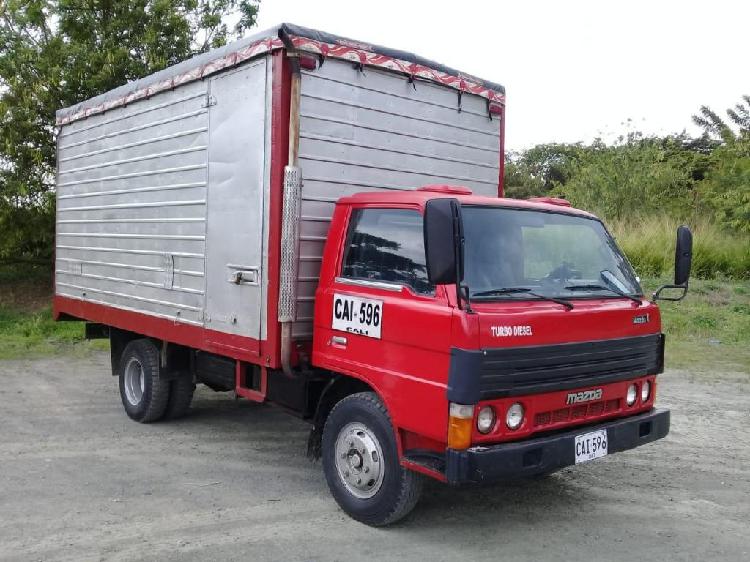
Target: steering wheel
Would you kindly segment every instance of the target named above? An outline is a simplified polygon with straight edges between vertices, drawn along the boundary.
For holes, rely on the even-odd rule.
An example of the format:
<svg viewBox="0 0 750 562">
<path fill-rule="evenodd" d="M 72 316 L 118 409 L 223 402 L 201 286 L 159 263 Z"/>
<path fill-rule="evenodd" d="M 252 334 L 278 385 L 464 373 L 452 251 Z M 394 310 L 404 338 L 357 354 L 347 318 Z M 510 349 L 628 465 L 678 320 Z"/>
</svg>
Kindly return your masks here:
<svg viewBox="0 0 750 562">
<path fill-rule="evenodd" d="M 580 278 L 581 274 L 579 270 L 573 269 L 572 264 L 563 260 L 563 263 L 551 271 L 544 277 L 543 281 L 552 281 L 563 282 L 572 279 Z"/>
</svg>

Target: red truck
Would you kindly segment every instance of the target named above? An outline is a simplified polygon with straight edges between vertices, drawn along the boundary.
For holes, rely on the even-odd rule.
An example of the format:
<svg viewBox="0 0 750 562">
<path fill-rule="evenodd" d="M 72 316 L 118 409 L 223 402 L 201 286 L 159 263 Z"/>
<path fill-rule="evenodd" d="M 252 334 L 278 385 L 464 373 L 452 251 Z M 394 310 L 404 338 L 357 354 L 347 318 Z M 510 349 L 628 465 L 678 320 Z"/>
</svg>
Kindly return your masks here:
<svg viewBox="0 0 750 562">
<path fill-rule="evenodd" d="M 387 525 L 405 516 L 418 501 L 423 476 L 451 484 L 486 483 L 546 473 L 654 441 L 669 432 L 669 411 L 655 408 L 656 376 L 663 371 L 664 343 L 658 306 L 646 300 L 631 267 L 600 219 L 557 198 L 513 199 L 503 198 L 505 96 L 503 87 L 413 55 L 285 23 L 58 112 L 58 139 L 55 318 L 86 321 L 86 336 L 110 338 L 112 367 L 127 416 L 143 424 L 185 415 L 197 383 L 255 401 L 275 404 L 311 423 L 307 454 L 320 459 L 333 497 L 350 516 L 369 525 Z M 673 288 L 685 295 L 688 284 L 692 239 L 687 227 L 679 227 Z"/>
</svg>

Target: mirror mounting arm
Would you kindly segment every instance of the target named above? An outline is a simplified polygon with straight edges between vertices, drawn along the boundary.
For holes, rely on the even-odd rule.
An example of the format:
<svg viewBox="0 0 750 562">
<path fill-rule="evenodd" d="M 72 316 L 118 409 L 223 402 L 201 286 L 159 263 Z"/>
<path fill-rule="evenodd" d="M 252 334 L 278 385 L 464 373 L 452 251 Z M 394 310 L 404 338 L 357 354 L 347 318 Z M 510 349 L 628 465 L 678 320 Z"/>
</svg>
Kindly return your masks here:
<svg viewBox="0 0 750 562">
<path fill-rule="evenodd" d="M 672 301 L 676 302 L 684 299 L 688 291 L 688 282 L 682 285 L 668 284 L 663 285 L 658 288 L 652 295 L 652 302 L 656 302 L 658 300 L 668 301 Z M 682 289 L 682 293 L 677 297 L 671 297 L 661 296 L 661 292 L 666 289 Z"/>
<path fill-rule="evenodd" d="M 473 314 L 473 310 L 471 307 L 469 292 L 469 287 L 462 283 L 456 283 L 457 291 L 457 302 L 459 309 L 463 309 L 468 314 Z M 462 302 L 465 303 L 465 307 L 462 306 Z"/>
</svg>

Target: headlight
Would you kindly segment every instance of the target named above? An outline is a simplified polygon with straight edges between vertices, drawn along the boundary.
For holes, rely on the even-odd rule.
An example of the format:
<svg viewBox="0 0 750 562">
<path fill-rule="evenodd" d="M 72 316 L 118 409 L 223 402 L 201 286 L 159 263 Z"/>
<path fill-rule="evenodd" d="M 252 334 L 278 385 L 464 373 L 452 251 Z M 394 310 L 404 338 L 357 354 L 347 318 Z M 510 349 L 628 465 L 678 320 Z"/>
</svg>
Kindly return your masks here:
<svg viewBox="0 0 750 562">
<path fill-rule="evenodd" d="M 508 408 L 506 416 L 506 424 L 509 429 L 514 430 L 518 428 L 521 424 L 523 420 L 524 414 L 524 410 L 523 406 L 519 403 L 514 403 Z"/>
<path fill-rule="evenodd" d="M 642 386 L 641 391 L 641 398 L 642 402 L 646 402 L 650 397 L 651 391 L 651 385 L 649 381 L 645 381 Z"/>
<path fill-rule="evenodd" d="M 637 397 L 637 388 L 636 384 L 632 384 L 627 388 L 626 401 L 628 406 L 632 406 L 635 404 Z"/>
<path fill-rule="evenodd" d="M 496 417 L 494 409 L 490 406 L 485 406 L 480 409 L 477 418 L 477 428 L 479 432 L 485 434 L 489 432 L 493 427 L 495 423 Z"/>
</svg>

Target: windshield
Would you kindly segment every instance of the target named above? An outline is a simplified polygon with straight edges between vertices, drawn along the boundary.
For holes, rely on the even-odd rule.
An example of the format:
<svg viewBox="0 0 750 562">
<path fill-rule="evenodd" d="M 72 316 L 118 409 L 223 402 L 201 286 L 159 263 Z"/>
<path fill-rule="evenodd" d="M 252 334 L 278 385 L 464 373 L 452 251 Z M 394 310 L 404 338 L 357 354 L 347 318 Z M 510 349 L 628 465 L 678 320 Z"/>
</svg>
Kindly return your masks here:
<svg viewBox="0 0 750 562">
<path fill-rule="evenodd" d="M 557 297 L 567 299 L 575 298 L 636 296 L 643 294 L 631 267 L 599 220 L 567 214 L 492 207 L 462 206 L 464 241 L 464 283 L 468 287 L 471 298 L 524 298 Z"/>
</svg>

